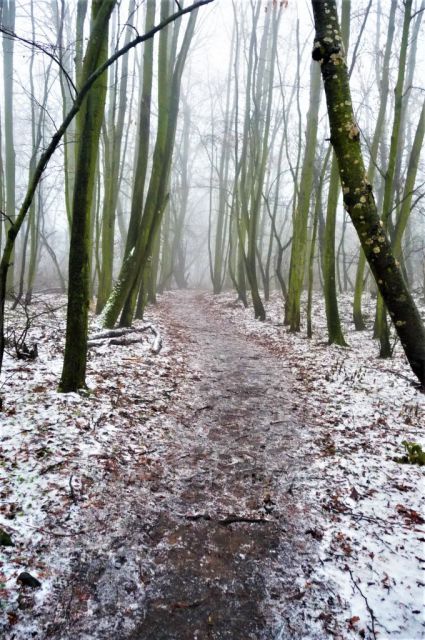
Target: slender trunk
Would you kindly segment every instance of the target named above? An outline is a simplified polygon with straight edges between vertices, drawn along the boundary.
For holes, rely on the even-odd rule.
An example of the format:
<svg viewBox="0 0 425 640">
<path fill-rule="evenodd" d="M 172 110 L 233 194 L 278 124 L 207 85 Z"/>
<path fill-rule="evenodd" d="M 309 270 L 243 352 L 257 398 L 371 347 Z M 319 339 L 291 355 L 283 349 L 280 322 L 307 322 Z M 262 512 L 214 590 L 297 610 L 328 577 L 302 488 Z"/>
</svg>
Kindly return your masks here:
<svg viewBox="0 0 425 640">
<path fill-rule="evenodd" d="M 329 188 L 327 211 L 325 227 L 323 253 L 323 269 L 324 291 L 328 336 L 328 340 L 329 344 L 336 344 L 340 346 L 347 346 L 343 333 L 340 320 L 337 298 L 335 263 L 335 243 L 336 215 L 340 189 L 338 163 L 335 154 L 333 154 L 331 165 L 330 181 Z"/>
<path fill-rule="evenodd" d="M 307 243 L 307 227 L 314 173 L 314 160 L 317 137 L 318 117 L 321 89 L 319 68 L 312 63 L 310 74 L 310 93 L 309 110 L 307 116 L 306 143 L 300 182 L 300 191 L 297 210 L 293 227 L 293 239 L 291 251 L 291 261 L 287 303 L 286 308 L 286 321 L 289 325 L 292 332 L 300 332 L 300 303 L 305 271 L 305 259 Z"/>
<path fill-rule="evenodd" d="M 14 39 L 3 33 L 3 75 L 4 97 L 4 127 L 5 149 L 5 180 L 6 210 L 6 234 L 13 224 L 15 217 L 15 173 L 16 169 L 15 164 L 16 159 L 15 155 L 14 138 L 14 119 L 13 115 L 14 105 L 14 87 L 13 78 L 14 48 Z M 2 21 L 4 26 L 13 33 L 15 26 L 15 15 L 16 5 L 15 0 L 3 0 Z M 13 292 L 14 286 L 14 252 L 12 249 L 9 259 L 10 261 L 7 276 L 7 283 L 6 292 Z"/>
<path fill-rule="evenodd" d="M 96 314 L 101 312 L 112 289 L 113 266 L 116 212 L 120 181 L 121 146 L 122 144 L 127 103 L 128 69 L 128 55 L 123 57 L 121 67 L 119 71 L 120 83 L 118 94 L 116 88 L 118 80 L 118 66 L 115 67 L 116 78 L 115 88 L 111 96 L 108 133 L 109 139 L 109 152 L 108 165 L 109 171 L 105 173 L 104 197 L 102 215 L 102 256 L 96 308 Z M 127 20 L 127 27 L 124 45 L 128 44 L 133 33 L 133 24 L 135 5 L 135 0 L 131 0 L 129 7 L 129 16 Z M 152 25 L 148 24 L 147 31 Z"/>
<path fill-rule="evenodd" d="M 106 76 L 97 80 L 80 112 L 77 122 L 78 144 L 78 152 L 73 199 L 71 237 L 69 260 L 69 282 L 66 335 L 64 360 L 60 386 L 61 392 L 72 392 L 85 387 L 87 347 L 88 313 L 90 294 L 90 247 L 91 207 L 93 199 L 99 141 L 106 96 Z M 116 0 L 93 0 L 91 33 L 84 60 L 81 78 L 83 83 L 107 58 L 108 34 L 108 24 Z"/>
<path fill-rule="evenodd" d="M 122 310 L 120 325 L 130 324 L 134 313 L 135 299 L 132 295 L 132 290 L 135 284 L 140 281 L 143 276 L 143 271 L 152 252 L 153 244 L 156 233 L 160 227 L 164 210 L 167 203 L 169 178 L 176 128 L 178 112 L 181 81 L 183 70 L 196 24 L 197 10 L 191 12 L 188 24 L 174 69 L 170 84 L 168 77 L 167 69 L 159 68 L 159 117 L 157 137 L 153 158 L 151 176 L 138 237 L 133 253 L 128 255 L 130 259 L 126 278 L 121 276 L 116 284 L 108 301 L 104 316 L 104 324 L 108 327 L 113 326 Z M 169 65 L 167 53 L 167 29 L 161 32 L 159 57 L 162 66 Z M 162 3 L 162 9 L 167 11 L 169 3 Z M 133 270 L 129 265 L 133 263 Z"/>
<path fill-rule="evenodd" d="M 380 100 L 378 113 L 372 143 L 370 149 L 370 158 L 368 172 L 368 180 L 373 186 L 375 176 L 378 157 L 378 152 L 385 124 L 385 117 L 389 93 L 390 61 L 395 28 L 395 20 L 397 5 L 397 0 L 391 0 L 391 5 L 388 25 L 386 42 L 380 84 Z M 361 331 L 366 329 L 362 311 L 362 297 L 365 279 L 365 275 L 366 259 L 362 249 L 360 248 L 358 265 L 356 274 L 353 307 L 353 319 L 356 330 Z M 378 6 L 378 18 L 380 18 L 380 3 Z M 377 57 L 379 56 L 378 45 L 377 46 Z"/>
<path fill-rule="evenodd" d="M 400 259 L 401 253 L 401 247 L 403 235 L 407 225 L 411 211 L 413 196 L 415 192 L 415 184 L 425 133 L 425 102 L 424 100 L 414 140 L 410 154 L 400 211 L 396 224 L 393 239 L 393 249 L 396 257 Z"/>
</svg>

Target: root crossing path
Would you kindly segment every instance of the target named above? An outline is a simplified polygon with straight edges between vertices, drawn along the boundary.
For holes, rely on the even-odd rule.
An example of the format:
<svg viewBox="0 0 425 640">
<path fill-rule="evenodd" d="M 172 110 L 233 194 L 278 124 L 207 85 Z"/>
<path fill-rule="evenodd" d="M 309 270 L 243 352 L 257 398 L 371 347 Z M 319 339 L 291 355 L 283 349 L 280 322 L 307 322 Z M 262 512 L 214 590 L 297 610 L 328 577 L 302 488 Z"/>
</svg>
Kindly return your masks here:
<svg viewBox="0 0 425 640">
<path fill-rule="evenodd" d="M 165 295 L 153 319 L 164 327 L 166 350 L 180 350 L 180 360 L 184 370 L 166 407 L 148 421 L 149 451 L 127 470 L 127 481 L 119 479 L 105 489 L 109 502 L 92 521 L 109 520 L 110 528 L 80 542 L 69 584 L 62 588 L 56 622 L 50 623 L 48 638 L 105 638 L 140 640 L 323 638 L 315 621 L 323 606 L 314 612 L 314 585 L 308 592 L 309 577 L 318 561 L 313 532 L 315 524 L 313 507 L 303 497 L 310 478 L 305 418 L 291 392 L 290 363 L 245 337 L 237 325 L 223 320 L 204 295 L 191 292 Z"/>
</svg>

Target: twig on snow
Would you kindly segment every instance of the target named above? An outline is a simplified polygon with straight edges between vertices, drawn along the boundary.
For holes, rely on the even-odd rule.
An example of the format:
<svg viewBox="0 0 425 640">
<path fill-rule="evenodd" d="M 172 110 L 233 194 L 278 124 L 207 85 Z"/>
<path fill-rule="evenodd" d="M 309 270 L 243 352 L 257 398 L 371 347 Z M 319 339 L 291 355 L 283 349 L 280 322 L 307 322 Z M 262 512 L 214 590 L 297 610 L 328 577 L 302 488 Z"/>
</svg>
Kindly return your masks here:
<svg viewBox="0 0 425 640">
<path fill-rule="evenodd" d="M 262 524 L 265 524 L 273 522 L 272 520 L 264 518 L 247 517 L 231 515 L 223 519 L 218 520 L 218 523 L 225 526 L 236 523 Z"/>
<path fill-rule="evenodd" d="M 28 527 L 39 533 L 45 534 L 50 536 L 59 537 L 70 537 L 87 534 L 98 530 L 94 528 L 90 529 L 81 529 L 77 531 L 67 532 L 68 533 L 62 532 L 57 532 L 47 529 L 41 527 L 37 527 L 29 525 L 25 525 Z"/>
<path fill-rule="evenodd" d="M 132 338 L 122 337 L 120 338 L 113 338 L 109 340 L 108 345 L 125 346 L 129 346 L 133 344 L 139 343 L 141 341 L 140 338 Z"/>
<path fill-rule="evenodd" d="M 355 580 L 352 570 L 346 564 L 346 568 L 349 573 L 354 586 L 358 591 L 362 598 L 364 599 L 366 607 L 369 613 L 371 620 L 372 629 L 371 630 L 373 638 L 376 640 L 377 636 L 376 635 L 375 624 L 376 618 L 373 610 L 370 606 L 368 601 L 366 597 Z"/>
</svg>

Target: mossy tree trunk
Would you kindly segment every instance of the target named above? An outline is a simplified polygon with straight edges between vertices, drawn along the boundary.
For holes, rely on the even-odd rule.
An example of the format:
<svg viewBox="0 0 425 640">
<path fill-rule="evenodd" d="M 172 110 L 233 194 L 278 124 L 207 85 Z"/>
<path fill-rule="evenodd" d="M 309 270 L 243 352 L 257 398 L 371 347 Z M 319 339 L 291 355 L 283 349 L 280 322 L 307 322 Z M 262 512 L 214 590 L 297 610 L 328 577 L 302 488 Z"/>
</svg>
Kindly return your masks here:
<svg viewBox="0 0 425 640">
<path fill-rule="evenodd" d="M 241 154 L 239 141 L 240 141 L 239 121 L 240 101 L 239 89 L 240 75 L 241 41 L 241 37 L 238 19 L 238 10 L 234 0 L 232 0 L 235 30 L 234 47 L 235 54 L 233 62 L 234 74 L 234 106 L 233 137 L 234 141 L 233 150 L 236 167 L 233 181 L 232 198 L 230 210 L 229 237 L 229 243 L 230 247 L 229 256 L 229 273 L 238 295 L 238 299 L 242 302 L 246 309 L 248 305 L 243 251 L 243 245 L 241 249 L 241 225 L 239 224 L 240 212 L 240 202 L 238 185 L 239 175 L 241 164 L 239 160 Z"/>
<path fill-rule="evenodd" d="M 126 269 L 125 276 L 121 273 L 108 301 L 104 315 L 104 326 L 109 327 L 114 326 L 121 312 L 120 326 L 127 326 L 131 324 L 134 314 L 139 286 L 143 281 L 143 272 L 151 257 L 156 234 L 161 225 L 163 213 L 168 200 L 168 185 L 176 131 L 179 103 L 181 80 L 191 41 L 193 37 L 197 14 L 196 8 L 190 16 L 177 59 L 170 61 L 168 54 L 169 49 L 168 29 L 162 30 L 159 45 L 159 73 L 158 94 L 159 98 L 158 127 L 149 185 L 143 210 L 143 214 L 135 243 L 124 262 L 122 269 Z M 167 18 L 170 4 L 164 0 L 161 5 L 162 22 Z M 171 50 L 175 48 L 177 38 L 173 38 Z"/>
<path fill-rule="evenodd" d="M 318 179 L 315 186 L 315 205 L 313 219 L 313 228 L 311 238 L 309 258 L 308 269 L 307 307 L 307 337 L 312 339 L 313 333 L 312 313 L 313 303 L 314 277 L 314 261 L 315 257 L 316 241 L 318 233 L 319 222 L 322 211 L 322 192 L 328 165 L 332 150 L 331 144 L 329 145 L 322 164 Z"/>
<path fill-rule="evenodd" d="M 192 154 L 190 134 L 192 127 L 192 120 L 191 111 L 189 105 L 184 97 L 182 97 L 183 109 L 183 124 L 180 147 L 178 156 L 179 160 L 178 175 L 176 187 L 176 196 L 174 206 L 170 207 L 173 218 L 173 236 L 171 252 L 172 260 L 172 270 L 175 282 L 178 288 L 183 289 L 187 288 L 186 263 L 187 257 L 184 233 L 189 202 L 190 180 L 190 176 L 193 175 L 192 166 L 190 160 Z"/>
<path fill-rule="evenodd" d="M 153 234 L 150 247 L 148 247 L 149 235 L 152 230 L 154 220 L 158 217 L 162 218 L 166 209 L 165 203 L 168 198 L 169 171 L 164 180 L 163 171 L 166 159 L 167 134 L 169 122 L 170 86 L 170 61 L 175 59 L 175 52 L 173 34 L 174 28 L 165 29 L 160 35 L 158 49 L 158 110 L 157 131 L 148 188 L 145 201 L 143 201 L 148 159 L 148 146 L 143 153 L 139 146 L 131 209 L 139 211 L 137 229 L 136 227 L 132 245 L 128 244 L 131 238 L 127 238 L 126 252 L 131 248 L 134 252 L 134 269 L 128 272 L 128 277 L 115 287 L 108 301 L 108 307 L 105 312 L 105 326 L 113 326 L 121 313 L 119 326 L 131 326 L 138 302 L 142 316 L 148 294 L 148 284 L 152 275 L 151 267 L 153 243 L 160 232 L 160 224 Z M 166 20 L 170 11 L 170 4 L 164 0 L 160 2 L 161 20 Z M 143 135 L 141 126 L 138 135 Z M 152 65 L 148 72 L 152 75 Z"/>
<path fill-rule="evenodd" d="M 236 55 L 235 44 L 236 23 L 234 23 L 232 34 L 231 53 L 226 84 L 226 98 L 224 116 L 224 123 L 223 138 L 221 142 L 219 167 L 218 168 L 218 197 L 217 205 L 218 209 L 216 219 L 214 246 L 214 257 L 211 263 L 211 274 L 214 294 L 218 294 L 222 291 L 225 273 L 225 255 L 226 223 L 229 215 L 228 206 L 229 172 L 230 161 L 232 148 L 230 142 L 230 134 L 232 121 L 234 117 L 235 103 L 230 108 L 232 66 Z"/>
<path fill-rule="evenodd" d="M 394 93 L 395 104 L 388 164 L 384 179 L 384 195 L 382 213 L 382 220 L 384 227 L 391 235 L 394 225 L 392 214 L 395 191 L 395 175 L 400 138 L 400 134 L 404 93 L 404 84 L 406 69 L 407 52 L 409 43 L 409 34 L 411 22 L 412 6 L 413 0 L 405 0 L 402 38 L 400 50 L 397 81 Z M 384 358 L 391 357 L 392 353 L 389 336 L 389 328 L 386 319 L 386 309 L 378 293 L 375 329 L 375 333 L 380 342 L 380 356 Z"/>
<path fill-rule="evenodd" d="M 380 99 L 374 134 L 370 148 L 370 158 L 368 172 L 368 180 L 373 186 L 375 177 L 378 155 L 379 145 L 381 141 L 385 123 L 385 117 L 389 93 L 390 62 L 395 28 L 395 18 L 397 6 L 397 0 L 391 0 L 391 4 L 389 18 L 385 48 L 379 85 L 380 89 Z M 366 329 L 362 311 L 362 299 L 365 277 L 366 259 L 363 251 L 360 247 L 359 260 L 356 273 L 353 307 L 353 319 L 356 330 L 360 331 Z M 381 55 L 378 49 L 379 43 L 378 41 L 376 56 Z M 380 4 L 378 7 L 378 17 L 380 20 Z"/>
<path fill-rule="evenodd" d="M 87 9 L 87 0 L 80 0 L 77 4 L 77 11 L 75 37 L 75 54 L 73 63 L 70 49 L 66 41 L 68 9 L 65 0 L 60 0 L 52 4 L 52 11 L 57 33 L 58 55 L 61 65 L 59 72 L 59 78 L 62 101 L 62 115 L 64 119 L 72 106 L 73 98 L 73 88 L 69 80 L 75 74 L 75 85 L 78 85 L 81 68 L 84 36 L 83 32 Z M 65 204 L 69 230 L 71 226 L 73 188 L 75 173 L 76 150 L 75 139 L 75 125 L 73 121 L 64 135 L 63 155 L 64 161 L 64 172 Z"/>
<path fill-rule="evenodd" d="M 105 150 L 104 192 L 102 212 L 101 263 L 97 295 L 96 313 L 101 313 L 112 288 L 114 253 L 115 227 L 118 196 L 120 188 L 120 170 L 122 155 L 121 148 L 122 144 L 127 103 L 128 71 L 128 54 L 122 58 L 121 66 L 116 65 L 111 72 L 113 89 L 111 93 L 108 112 Z M 135 0 L 130 0 L 124 46 L 129 43 L 133 32 L 133 25 L 135 9 Z M 153 21 L 146 27 L 151 28 Z M 146 46 L 152 46 L 152 40 Z M 117 88 L 119 82 L 119 92 Z"/>
<path fill-rule="evenodd" d="M 394 231 L 393 240 L 393 248 L 395 256 L 398 258 L 402 255 L 402 239 L 410 216 L 413 198 L 415 191 L 415 183 L 418 170 L 425 133 L 425 100 L 422 107 L 409 159 L 401 204 Z"/>
<path fill-rule="evenodd" d="M 319 62 L 324 83 L 331 134 L 331 142 L 338 160 L 344 203 L 359 237 L 365 255 L 392 320 L 409 363 L 423 387 L 425 384 L 425 328 L 410 292 L 403 278 L 400 267 L 393 254 L 390 242 L 380 219 L 365 168 L 360 142 L 359 130 L 354 117 L 345 54 L 340 30 L 336 4 L 336 0 L 312 0 L 316 32 L 313 50 L 313 59 Z"/>
<path fill-rule="evenodd" d="M 328 339 L 329 344 L 336 344 L 340 346 L 347 346 L 343 333 L 339 313 L 336 284 L 335 245 L 336 217 L 340 188 L 338 162 L 334 154 L 333 155 L 331 165 L 326 221 L 324 233 L 323 260 L 324 295 L 326 312 Z"/>
<path fill-rule="evenodd" d="M 320 73 L 316 65 L 312 64 L 310 71 L 310 91 L 309 110 L 307 116 L 306 141 L 300 180 L 300 188 L 298 205 L 294 214 L 290 270 L 286 308 L 285 321 L 289 326 L 292 332 L 300 331 L 301 314 L 300 310 L 301 296 L 305 272 L 307 241 L 307 229 L 314 175 L 314 163 L 316 146 L 321 87 L 320 78 Z"/>
<path fill-rule="evenodd" d="M 4 98 L 4 124 L 5 158 L 6 232 L 11 227 L 15 218 L 15 187 L 16 159 L 14 141 L 14 83 L 13 79 L 14 47 L 14 39 L 3 32 L 3 76 Z M 3 0 L 2 5 L 2 24 L 13 33 L 15 28 L 15 24 L 16 4 L 15 0 Z M 7 291 L 12 294 L 14 287 L 14 251 L 11 252 L 7 280 Z"/>
<path fill-rule="evenodd" d="M 86 386 L 85 379 L 86 372 L 88 313 L 90 294 L 90 252 L 91 207 L 93 199 L 100 132 L 103 119 L 106 94 L 106 73 L 94 85 L 77 118 L 78 151 L 74 186 L 69 263 L 69 279 L 66 335 L 64 361 L 60 385 L 60 390 L 64 392 L 76 391 Z M 83 65 L 81 77 L 83 84 L 99 66 L 106 61 L 108 49 L 108 28 L 109 20 L 115 4 L 115 0 L 93 0 L 91 30 Z"/>
<path fill-rule="evenodd" d="M 336 222 L 337 211 L 340 189 L 338 163 L 334 153 L 332 155 L 326 218 L 324 236 L 323 257 L 323 267 L 324 293 L 329 344 L 336 344 L 340 346 L 347 346 L 343 333 L 339 313 L 336 282 L 336 267 L 335 244 Z M 343 42 L 346 52 L 348 49 L 350 20 L 351 0 L 343 0 L 342 5 L 341 28 Z"/>
</svg>

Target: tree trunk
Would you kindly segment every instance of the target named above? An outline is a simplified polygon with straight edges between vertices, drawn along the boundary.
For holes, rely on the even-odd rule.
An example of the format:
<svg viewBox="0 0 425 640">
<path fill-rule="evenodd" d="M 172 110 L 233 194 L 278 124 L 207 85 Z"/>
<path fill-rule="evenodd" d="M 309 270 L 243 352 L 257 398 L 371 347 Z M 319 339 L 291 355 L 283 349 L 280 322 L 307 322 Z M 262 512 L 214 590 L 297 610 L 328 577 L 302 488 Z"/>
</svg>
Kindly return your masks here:
<svg viewBox="0 0 425 640">
<path fill-rule="evenodd" d="M 143 271 L 151 255 L 157 231 L 160 227 L 164 210 L 168 199 L 169 176 L 174 145 L 179 103 L 181 80 L 185 63 L 196 24 L 197 9 L 191 13 L 177 60 L 173 61 L 174 66 L 172 72 L 169 65 L 167 29 L 161 33 L 159 57 L 160 62 L 158 90 L 159 96 L 159 118 L 157 136 L 153 157 L 150 181 L 137 240 L 134 246 L 134 270 L 128 269 L 126 278 L 120 277 L 113 290 L 106 306 L 104 317 L 104 327 L 113 327 L 122 309 L 120 323 L 123 327 L 132 322 L 138 287 L 143 277 Z M 162 3 L 163 22 L 166 19 L 163 12 L 167 13 L 167 3 Z M 136 293 L 133 297 L 134 286 Z"/>
<path fill-rule="evenodd" d="M 5 180 L 6 212 L 7 218 L 6 231 L 10 228 L 15 218 L 15 169 L 14 124 L 13 110 L 14 106 L 13 66 L 14 56 L 14 38 L 3 33 L 3 72 L 4 94 L 4 119 L 5 123 L 4 128 L 5 150 Z M 2 21 L 5 27 L 12 32 L 14 32 L 15 24 L 15 0 L 3 0 Z M 7 293 L 13 292 L 14 286 L 14 251 L 11 251 L 9 266 L 7 277 Z"/>
<path fill-rule="evenodd" d="M 384 300 L 410 365 L 423 387 L 425 384 L 425 328 L 410 292 L 403 278 L 399 264 L 394 257 L 389 240 L 380 220 L 370 184 L 367 178 L 360 143 L 359 130 L 354 118 L 348 74 L 335 0 L 312 0 L 316 32 L 312 58 L 319 62 L 324 83 L 331 134 L 331 139 L 338 161 L 345 206 L 356 230 L 380 292 Z"/>
<path fill-rule="evenodd" d="M 78 153 L 74 186 L 69 264 L 69 281 L 66 336 L 64 360 L 60 386 L 62 392 L 74 392 L 86 386 L 85 380 L 87 351 L 88 312 L 90 295 L 90 224 L 100 132 L 103 118 L 106 95 L 107 78 L 105 74 L 96 82 L 79 114 L 77 122 L 78 144 Z M 107 59 L 108 31 L 108 24 L 116 0 L 94 0 L 92 7 L 92 21 L 91 32 L 82 70 L 82 83 Z"/>
<path fill-rule="evenodd" d="M 317 137 L 318 117 L 320 102 L 320 72 L 313 64 L 310 70 L 310 96 L 309 109 L 307 117 L 306 144 L 300 182 L 300 192 L 297 210 L 294 218 L 290 273 L 286 309 L 286 321 L 292 332 L 300 332 L 300 303 L 305 271 L 305 260 L 307 244 L 307 228 L 314 174 L 314 161 Z"/>
<path fill-rule="evenodd" d="M 115 79 L 114 88 L 111 93 L 107 135 L 109 156 L 106 163 L 104 181 L 104 197 L 102 213 L 102 243 L 101 248 L 102 254 L 101 267 L 98 286 L 96 313 L 101 313 L 112 288 L 116 212 L 118 196 L 120 187 L 120 178 L 121 146 L 123 137 L 125 116 L 127 103 L 128 67 L 128 55 L 123 57 L 122 63 L 118 73 L 118 66 L 115 67 Z M 133 24 L 135 5 L 135 0 L 131 0 L 129 7 L 129 16 L 127 20 L 127 27 L 124 45 L 129 44 L 133 30 Z M 117 90 L 118 74 L 120 79 L 119 93 Z M 149 23 L 146 30 L 153 26 Z M 152 46 L 152 41 L 145 46 Z"/>
<path fill-rule="evenodd" d="M 376 124 L 370 151 L 370 159 L 368 171 L 368 181 L 373 185 L 376 170 L 379 146 L 385 124 L 385 116 L 389 93 L 389 83 L 391 54 L 395 28 L 395 17 L 397 6 L 397 0 L 391 0 L 391 4 L 384 57 L 382 67 L 382 78 L 380 84 L 380 101 Z M 353 319 L 356 330 L 362 331 L 366 328 L 362 312 L 362 298 L 365 276 L 366 258 L 360 247 L 359 260 L 356 275 L 353 308 Z M 380 55 L 377 42 L 376 55 Z M 380 4 L 378 7 L 378 19 L 380 16 Z"/>
<path fill-rule="evenodd" d="M 395 97 L 394 115 L 388 165 L 384 180 L 384 194 L 382 214 L 382 221 L 385 229 L 391 234 L 393 229 L 393 223 L 392 214 L 394 198 L 396 192 L 395 187 L 395 173 L 399 146 L 404 87 L 407 53 L 411 20 L 412 4 L 413 0 L 406 0 L 405 2 L 402 40 L 401 42 L 397 81 L 394 93 Z M 388 322 L 386 320 L 386 310 L 384 305 L 380 302 L 378 293 L 378 298 L 376 316 L 376 327 L 375 332 L 380 341 L 380 356 L 384 358 L 391 357 L 392 353 L 390 346 Z"/>
</svg>

